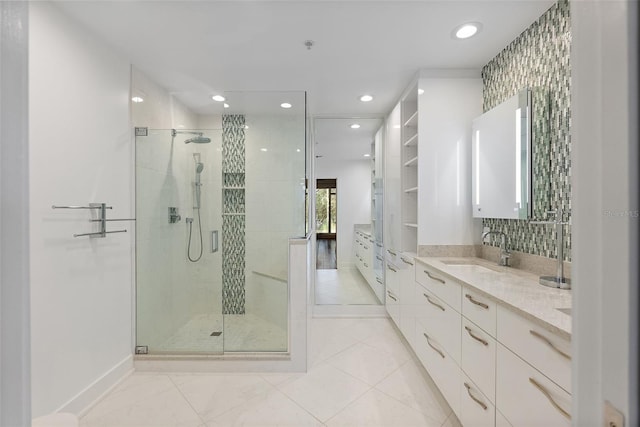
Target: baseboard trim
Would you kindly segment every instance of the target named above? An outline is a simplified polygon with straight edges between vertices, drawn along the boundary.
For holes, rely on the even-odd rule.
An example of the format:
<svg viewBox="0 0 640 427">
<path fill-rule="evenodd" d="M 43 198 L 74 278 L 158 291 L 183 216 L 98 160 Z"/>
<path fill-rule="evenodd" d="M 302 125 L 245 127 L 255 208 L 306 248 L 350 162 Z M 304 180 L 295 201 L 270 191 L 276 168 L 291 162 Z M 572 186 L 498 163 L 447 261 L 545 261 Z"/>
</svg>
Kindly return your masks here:
<svg viewBox="0 0 640 427">
<path fill-rule="evenodd" d="M 84 415 L 97 403 L 133 372 L 134 367 L 133 356 L 129 355 L 97 379 L 83 390 L 60 407 L 56 412 L 64 412 L 76 414 L 79 418 Z"/>
</svg>

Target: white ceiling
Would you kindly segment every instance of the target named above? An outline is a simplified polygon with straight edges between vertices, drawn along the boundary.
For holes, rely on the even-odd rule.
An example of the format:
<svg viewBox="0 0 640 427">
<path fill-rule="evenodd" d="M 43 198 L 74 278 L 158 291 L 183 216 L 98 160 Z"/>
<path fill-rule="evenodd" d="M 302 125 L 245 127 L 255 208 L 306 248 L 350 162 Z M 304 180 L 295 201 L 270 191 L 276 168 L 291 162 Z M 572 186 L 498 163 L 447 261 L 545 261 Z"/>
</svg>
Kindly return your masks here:
<svg viewBox="0 0 640 427">
<path fill-rule="evenodd" d="M 553 4 L 553 0 L 511 0 L 491 1 L 477 0 L 371 1 L 363 0 L 321 1 L 316 0 L 264 1 L 180 1 L 56 1 L 59 6 L 129 58 L 133 64 L 195 111 L 204 114 L 220 112 L 220 104 L 211 100 L 212 94 L 230 91 L 252 91 L 307 92 L 308 113 L 313 116 L 350 117 L 382 117 L 390 111 L 401 93 L 420 68 L 481 68 Z M 467 21 L 481 22 L 483 29 L 477 36 L 467 40 L 454 40 L 451 36 L 453 28 Z M 363 103 L 357 98 L 366 92 L 376 98 L 371 102 Z M 309 51 L 303 44 L 309 39 L 316 43 Z"/>
<path fill-rule="evenodd" d="M 319 118 L 314 120 L 314 129 L 316 145 L 316 156 L 324 159 L 333 160 L 341 159 L 350 160 L 366 160 L 365 154 L 371 154 L 371 144 L 377 131 L 381 124 L 381 119 L 328 118 Z M 355 123 L 359 124 L 361 128 L 353 129 L 349 126 Z"/>
</svg>

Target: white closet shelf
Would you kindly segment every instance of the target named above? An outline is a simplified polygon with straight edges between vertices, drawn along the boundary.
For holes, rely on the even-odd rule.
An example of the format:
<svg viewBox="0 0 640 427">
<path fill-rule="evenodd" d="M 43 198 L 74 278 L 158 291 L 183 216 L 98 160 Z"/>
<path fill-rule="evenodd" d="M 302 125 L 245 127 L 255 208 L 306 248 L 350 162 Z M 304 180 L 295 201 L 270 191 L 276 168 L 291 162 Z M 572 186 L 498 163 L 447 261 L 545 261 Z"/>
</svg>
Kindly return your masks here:
<svg viewBox="0 0 640 427">
<path fill-rule="evenodd" d="M 410 167 L 416 165 L 417 165 L 418 160 L 418 156 L 417 156 L 413 158 L 404 163 L 405 168 L 406 167 Z"/>
<path fill-rule="evenodd" d="M 404 190 L 405 193 L 417 193 L 418 189 L 417 185 L 416 187 L 409 188 Z"/>
<path fill-rule="evenodd" d="M 418 111 L 417 110 L 405 121 L 404 126 L 407 127 L 415 127 L 417 124 Z"/>
<path fill-rule="evenodd" d="M 404 142 L 404 147 L 413 146 L 417 145 L 418 133 L 415 134 Z"/>
</svg>

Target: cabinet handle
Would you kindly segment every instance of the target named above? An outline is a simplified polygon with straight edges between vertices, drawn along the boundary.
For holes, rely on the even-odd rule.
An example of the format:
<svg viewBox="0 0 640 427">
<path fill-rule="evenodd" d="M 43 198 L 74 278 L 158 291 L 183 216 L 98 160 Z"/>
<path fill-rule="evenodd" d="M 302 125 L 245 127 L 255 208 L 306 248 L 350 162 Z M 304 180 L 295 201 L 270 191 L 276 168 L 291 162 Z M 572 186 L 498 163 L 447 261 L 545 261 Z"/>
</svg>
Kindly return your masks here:
<svg viewBox="0 0 640 427">
<path fill-rule="evenodd" d="M 551 348 L 565 358 L 569 360 L 571 360 L 571 356 L 558 348 L 547 338 L 541 334 L 533 330 L 530 330 L 530 334 L 539 339 L 545 343 Z"/>
<path fill-rule="evenodd" d="M 445 358 L 445 356 L 442 351 L 435 347 L 431 344 L 429 336 L 425 333 L 423 333 L 423 334 L 427 341 L 427 344 L 443 358 Z"/>
<path fill-rule="evenodd" d="M 387 295 L 392 299 L 397 302 L 397 300 L 390 291 L 387 291 Z"/>
<path fill-rule="evenodd" d="M 467 392 L 470 398 L 483 408 L 483 410 L 487 410 L 488 408 L 486 404 L 471 394 L 471 386 L 467 383 L 465 382 L 464 384 L 467 390 Z"/>
<path fill-rule="evenodd" d="M 380 278 L 376 277 L 376 281 L 380 284 L 383 284 L 383 282 Z"/>
<path fill-rule="evenodd" d="M 424 270 L 424 272 L 427 276 L 433 280 L 440 282 L 443 284 L 447 283 L 442 279 L 434 276 L 433 276 L 428 272 L 430 271 Z"/>
<path fill-rule="evenodd" d="M 439 308 L 443 311 L 446 309 L 439 304 L 431 300 L 431 299 L 428 295 L 423 293 L 424 297 L 428 300 L 429 303 Z"/>
<path fill-rule="evenodd" d="M 401 260 L 405 263 L 413 266 L 414 264 L 411 262 L 407 260 L 403 257 L 401 257 Z"/>
<path fill-rule="evenodd" d="M 364 263 L 364 266 L 368 268 L 370 266 L 366 263 Z"/>
<path fill-rule="evenodd" d="M 390 249 L 387 249 L 387 252 L 391 255 L 395 257 L 397 254 L 397 253 Z"/>
<path fill-rule="evenodd" d="M 561 407 L 555 401 L 549 392 L 540 384 L 533 378 L 529 378 L 530 383 L 534 386 L 547 398 L 554 408 L 560 412 L 567 419 L 571 420 L 571 415 Z"/>
<path fill-rule="evenodd" d="M 368 246 L 364 245 L 364 249 L 367 250 L 369 249 Z"/>
<path fill-rule="evenodd" d="M 397 270 L 396 270 L 389 264 L 387 264 L 387 267 L 393 272 L 397 272 Z"/>
<path fill-rule="evenodd" d="M 489 307 L 487 304 L 477 301 L 469 294 L 465 294 L 465 297 L 472 303 L 481 307 L 485 309 L 489 309 Z"/>
<path fill-rule="evenodd" d="M 465 329 L 472 338 L 481 343 L 485 346 L 488 346 L 488 342 L 485 340 L 473 334 L 472 330 L 467 326 L 465 326 Z"/>
<path fill-rule="evenodd" d="M 376 246 L 381 248 L 384 246 L 381 244 L 376 242 Z"/>
<path fill-rule="evenodd" d="M 384 261 L 384 260 L 381 256 L 377 255 L 376 254 L 376 259 L 378 259 L 380 261 Z"/>
</svg>

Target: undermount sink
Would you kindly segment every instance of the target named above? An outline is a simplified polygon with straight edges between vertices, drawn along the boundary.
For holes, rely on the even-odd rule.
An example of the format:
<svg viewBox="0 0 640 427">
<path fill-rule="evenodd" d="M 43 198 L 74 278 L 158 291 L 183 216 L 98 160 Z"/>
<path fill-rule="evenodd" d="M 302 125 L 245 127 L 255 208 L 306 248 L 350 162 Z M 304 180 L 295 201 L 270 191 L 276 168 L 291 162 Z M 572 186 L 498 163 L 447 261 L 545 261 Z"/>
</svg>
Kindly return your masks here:
<svg viewBox="0 0 640 427">
<path fill-rule="evenodd" d="M 570 316 L 571 316 L 572 309 L 570 308 L 557 308 L 555 309 L 561 312 Z"/>
<path fill-rule="evenodd" d="M 496 273 L 496 271 L 484 266 L 478 264 L 473 261 L 455 260 L 449 260 L 445 261 L 441 261 L 446 265 L 458 269 L 462 271 L 473 273 Z"/>
</svg>

